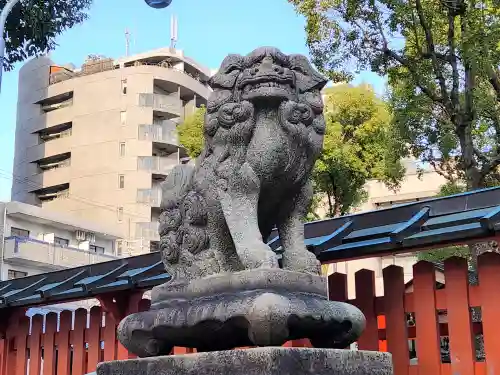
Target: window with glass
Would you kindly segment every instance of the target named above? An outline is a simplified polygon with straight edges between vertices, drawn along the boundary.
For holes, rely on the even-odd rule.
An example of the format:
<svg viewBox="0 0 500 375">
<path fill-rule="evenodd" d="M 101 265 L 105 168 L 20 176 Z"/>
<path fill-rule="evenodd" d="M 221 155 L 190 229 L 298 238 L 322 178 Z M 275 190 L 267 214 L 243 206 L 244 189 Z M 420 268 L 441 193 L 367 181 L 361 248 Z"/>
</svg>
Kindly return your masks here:
<svg viewBox="0 0 500 375">
<path fill-rule="evenodd" d="M 120 114 L 120 119 L 121 125 L 126 125 L 127 116 L 127 112 L 125 111 L 121 111 Z"/>
<path fill-rule="evenodd" d="M 104 247 L 99 246 L 95 245 L 90 245 L 89 248 L 89 250 L 99 254 L 104 254 L 105 250 Z"/>
<path fill-rule="evenodd" d="M 125 156 L 125 144 L 126 143 L 122 142 L 119 145 L 119 154 L 121 157 Z"/>
<path fill-rule="evenodd" d="M 124 180 L 125 176 L 123 175 L 119 175 L 119 189 L 124 189 L 125 180 L 124 182 Z"/>
<path fill-rule="evenodd" d="M 124 221 L 123 220 L 123 207 L 118 207 L 117 210 L 117 220 L 120 222 Z"/>
<path fill-rule="evenodd" d="M 29 237 L 30 233 L 29 231 L 24 229 L 13 227 L 11 227 L 11 236 L 20 237 Z"/>
<path fill-rule="evenodd" d="M 14 270 L 8 269 L 8 279 L 11 280 L 20 278 L 29 276 L 27 272 Z"/>
<path fill-rule="evenodd" d="M 64 238 L 56 237 L 54 237 L 54 244 L 59 247 L 68 247 L 69 245 L 69 240 Z"/>
<path fill-rule="evenodd" d="M 122 79 L 121 84 L 121 91 L 123 95 L 127 94 L 127 79 Z"/>
</svg>

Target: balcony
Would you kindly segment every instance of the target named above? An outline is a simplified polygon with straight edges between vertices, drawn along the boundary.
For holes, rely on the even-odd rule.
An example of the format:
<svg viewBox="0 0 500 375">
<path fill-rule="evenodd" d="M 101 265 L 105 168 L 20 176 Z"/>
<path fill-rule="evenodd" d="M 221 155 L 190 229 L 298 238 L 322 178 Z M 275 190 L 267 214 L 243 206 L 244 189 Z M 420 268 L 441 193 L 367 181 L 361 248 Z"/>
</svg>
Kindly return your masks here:
<svg viewBox="0 0 500 375">
<path fill-rule="evenodd" d="M 38 102 L 43 113 L 47 113 L 55 110 L 71 106 L 73 105 L 73 92 L 67 92 L 62 94 L 61 94 L 48 98 L 42 100 Z"/>
<path fill-rule="evenodd" d="M 150 241 L 158 241 L 160 240 L 159 231 L 159 223 L 157 222 L 144 222 L 140 223 L 136 223 L 136 234 L 135 232 L 136 239 L 140 239 Z"/>
<path fill-rule="evenodd" d="M 72 123 L 68 122 L 40 130 L 37 133 L 39 137 L 39 144 L 43 144 L 57 139 L 64 138 L 68 137 L 72 135 Z"/>
<path fill-rule="evenodd" d="M 137 194 L 137 203 L 145 204 L 151 207 L 155 207 L 156 208 L 160 207 L 161 201 L 161 190 L 158 186 L 157 188 L 149 189 L 138 189 Z"/>
<path fill-rule="evenodd" d="M 172 156 L 165 157 L 161 156 L 142 156 L 138 157 L 138 170 L 147 171 L 156 174 L 167 175 L 175 166 L 179 164 L 178 155 L 174 153 L 174 157 Z"/>
<path fill-rule="evenodd" d="M 181 101 L 175 96 L 166 95 L 162 94 L 144 93 L 139 93 L 139 106 L 144 107 L 150 107 L 155 111 L 170 115 L 173 117 L 177 117 L 181 116 L 182 108 Z"/>
<path fill-rule="evenodd" d="M 175 122 L 167 120 L 159 120 L 150 125 L 151 124 L 139 125 L 139 132 L 138 136 L 139 140 L 143 140 L 161 143 L 171 144 L 177 146 L 179 145 L 177 132 L 176 127 L 177 126 Z"/>
<path fill-rule="evenodd" d="M 103 262 L 117 259 L 120 257 L 104 254 L 99 254 L 94 252 L 68 247 L 62 247 L 42 241 L 25 237 L 6 237 L 4 244 L 4 256 L 5 260 L 23 265 L 45 266 L 48 270 L 70 268 Z"/>
</svg>

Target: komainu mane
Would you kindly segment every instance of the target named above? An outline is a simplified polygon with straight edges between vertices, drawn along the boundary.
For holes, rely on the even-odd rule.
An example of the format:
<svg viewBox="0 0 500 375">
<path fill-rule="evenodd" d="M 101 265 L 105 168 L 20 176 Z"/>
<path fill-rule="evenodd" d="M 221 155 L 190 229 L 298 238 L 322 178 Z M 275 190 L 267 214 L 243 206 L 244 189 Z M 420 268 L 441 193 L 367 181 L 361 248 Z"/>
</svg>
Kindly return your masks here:
<svg viewBox="0 0 500 375">
<path fill-rule="evenodd" d="M 307 212 L 312 196 L 312 186 L 308 179 L 316 159 L 321 152 L 325 128 L 321 91 L 327 81 L 314 70 L 306 58 L 300 55 L 286 55 L 274 48 L 262 47 L 246 56 L 230 55 L 223 61 L 219 70 L 208 82 L 214 90 L 208 101 L 204 127 L 205 147 L 195 166 L 181 165 L 175 167 L 163 185 L 162 212 L 160 219 L 160 229 L 162 256 L 167 270 L 175 279 L 188 281 L 217 273 L 238 271 L 255 268 L 279 268 L 277 257 L 264 241 L 277 226 L 284 251 L 282 259 L 282 268 L 319 275 L 319 264 L 314 255 L 305 249 L 302 220 Z"/>
</svg>

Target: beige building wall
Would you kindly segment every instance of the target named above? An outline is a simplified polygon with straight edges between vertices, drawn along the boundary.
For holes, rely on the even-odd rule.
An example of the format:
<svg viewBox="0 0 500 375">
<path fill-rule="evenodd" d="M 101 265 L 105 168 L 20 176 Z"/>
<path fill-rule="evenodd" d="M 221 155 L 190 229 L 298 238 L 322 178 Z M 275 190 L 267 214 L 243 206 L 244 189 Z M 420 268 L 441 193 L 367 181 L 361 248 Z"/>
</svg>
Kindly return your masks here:
<svg viewBox="0 0 500 375">
<path fill-rule="evenodd" d="M 206 83 L 210 71 L 184 56 L 182 51 L 165 48 L 117 60 L 105 60 L 84 66 L 80 69 L 60 69 L 54 74 L 54 63 L 47 57 L 40 57 L 29 62 L 20 69 L 14 168 L 15 179 L 12 188 L 12 200 L 19 201 L 73 214 L 82 218 L 118 226 L 126 240 L 118 245 L 131 255 L 151 250 L 158 239 L 155 220 L 159 213 L 159 195 L 158 186 L 172 168 L 187 155 L 178 142 L 175 128 L 185 115 L 192 113 L 196 108 L 206 103 L 210 90 Z"/>
</svg>

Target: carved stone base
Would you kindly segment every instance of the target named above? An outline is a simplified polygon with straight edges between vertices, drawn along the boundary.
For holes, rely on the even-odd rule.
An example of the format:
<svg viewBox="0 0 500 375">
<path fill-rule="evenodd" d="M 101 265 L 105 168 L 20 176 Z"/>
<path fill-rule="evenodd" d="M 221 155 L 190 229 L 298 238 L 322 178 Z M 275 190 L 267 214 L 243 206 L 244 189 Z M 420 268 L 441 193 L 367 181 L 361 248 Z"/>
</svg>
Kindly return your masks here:
<svg viewBox="0 0 500 375">
<path fill-rule="evenodd" d="M 184 355 L 179 355 L 158 357 L 101 363 L 97 369 L 97 375 L 237 375 L 241 374 L 252 375 L 393 375 L 391 355 L 388 353 L 324 349 L 294 348 L 284 348 L 268 347 L 255 349 L 224 351 Z"/>
<path fill-rule="evenodd" d="M 258 269 L 229 274 L 221 274 L 194 281 L 189 284 L 165 284 L 152 290 L 152 306 L 150 311 L 133 314 L 125 318 L 118 327 L 118 337 L 122 344 L 130 351 L 141 357 L 155 356 L 168 354 L 174 346 L 197 348 L 199 352 L 204 351 L 225 350 L 245 346 L 279 346 L 292 339 L 309 338 L 314 347 L 323 348 L 344 348 L 357 339 L 364 329 L 365 319 L 360 310 L 346 303 L 328 301 L 326 297 L 326 284 L 324 278 L 307 274 L 275 269 Z"/>
</svg>

